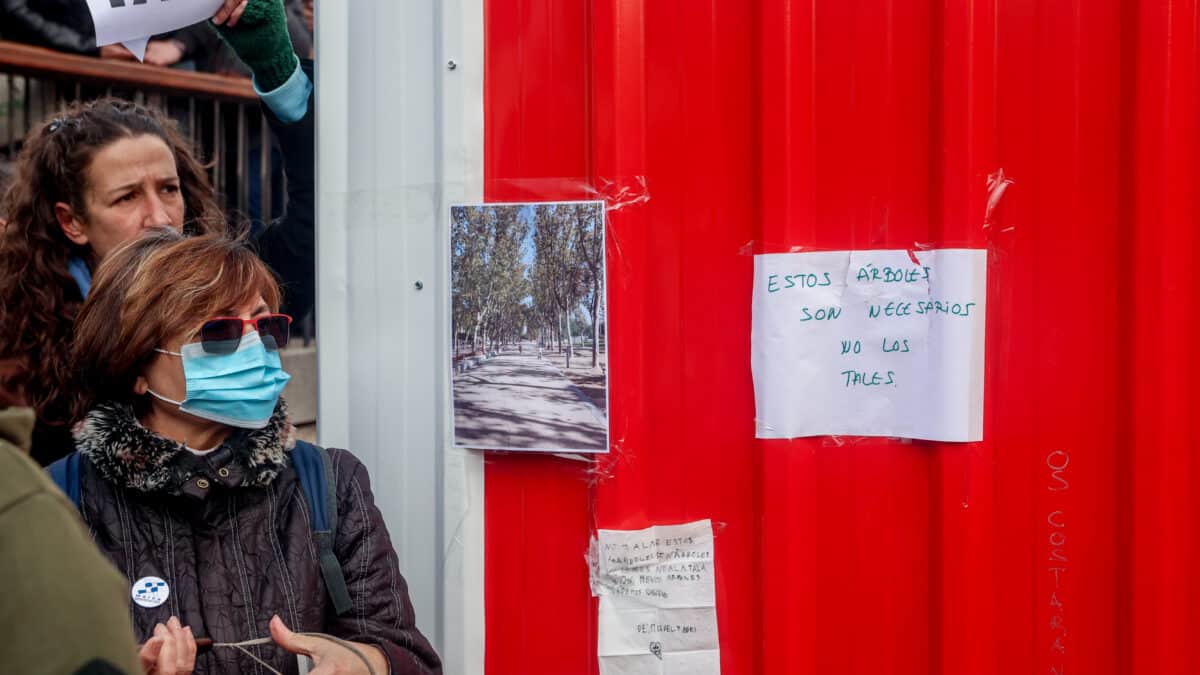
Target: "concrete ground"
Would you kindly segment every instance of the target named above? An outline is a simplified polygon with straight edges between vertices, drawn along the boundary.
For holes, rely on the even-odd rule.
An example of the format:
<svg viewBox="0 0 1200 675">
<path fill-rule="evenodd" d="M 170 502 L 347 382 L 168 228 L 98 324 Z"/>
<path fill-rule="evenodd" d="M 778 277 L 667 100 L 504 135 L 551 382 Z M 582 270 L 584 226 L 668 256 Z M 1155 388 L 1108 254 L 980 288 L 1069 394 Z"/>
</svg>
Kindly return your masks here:
<svg viewBox="0 0 1200 675">
<path fill-rule="evenodd" d="M 456 445 L 474 448 L 500 448 L 563 451 L 584 450 L 604 450 L 607 446 L 607 421 L 602 411 L 548 359 L 539 359 L 536 350 L 518 354 L 515 350 L 504 352 L 469 371 L 453 377 Z"/>
</svg>

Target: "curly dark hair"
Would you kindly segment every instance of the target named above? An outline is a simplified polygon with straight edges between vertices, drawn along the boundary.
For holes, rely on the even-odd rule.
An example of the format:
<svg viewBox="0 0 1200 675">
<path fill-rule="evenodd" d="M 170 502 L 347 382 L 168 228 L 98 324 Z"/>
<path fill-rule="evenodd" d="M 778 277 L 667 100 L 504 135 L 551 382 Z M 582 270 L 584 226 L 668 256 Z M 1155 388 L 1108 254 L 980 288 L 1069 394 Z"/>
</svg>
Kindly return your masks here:
<svg viewBox="0 0 1200 675">
<path fill-rule="evenodd" d="M 151 135 L 160 138 L 174 154 L 185 210 L 184 233 L 218 233 L 226 231 L 225 219 L 203 166 L 169 117 L 147 107 L 112 98 L 72 104 L 30 133 L 16 162 L 11 183 L 0 204 L 0 213 L 9 219 L 0 236 L 0 359 L 18 363 L 0 384 L 3 389 L 18 393 L 25 403 L 35 409 L 41 424 L 62 425 L 69 422 L 72 399 L 69 362 L 75 318 L 83 300 L 68 270 L 68 259 L 78 255 L 96 266 L 93 252 L 66 239 L 55 213 L 55 203 L 62 202 L 86 217 L 85 199 L 87 171 L 97 152 L 120 139 Z"/>
</svg>

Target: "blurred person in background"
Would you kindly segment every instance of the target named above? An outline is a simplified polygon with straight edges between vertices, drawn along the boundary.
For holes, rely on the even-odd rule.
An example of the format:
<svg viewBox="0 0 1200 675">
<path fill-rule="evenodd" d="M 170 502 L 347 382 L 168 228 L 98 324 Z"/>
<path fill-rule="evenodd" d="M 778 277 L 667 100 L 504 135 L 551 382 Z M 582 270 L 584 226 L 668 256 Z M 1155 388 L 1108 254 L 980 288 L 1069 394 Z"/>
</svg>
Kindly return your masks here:
<svg viewBox="0 0 1200 675">
<path fill-rule="evenodd" d="M 284 182 L 283 158 L 278 142 L 272 139 L 268 165 L 270 170 L 266 175 L 270 185 L 270 204 L 263 205 L 262 154 L 255 152 L 247 154 L 248 187 L 246 213 L 255 228 L 265 213 L 277 213 L 283 208 Z M 249 77 L 251 73 L 245 64 L 228 44 L 220 39 L 214 31 L 204 31 L 205 41 L 196 47 L 195 52 L 201 55 L 196 62 L 196 69 L 230 77 Z M 284 0 L 287 31 L 296 54 L 304 58 L 311 58 L 313 54 L 313 34 L 310 22 L 306 22 L 303 11 L 305 0 Z M 245 141 L 248 147 L 258 147 L 262 138 L 262 131 L 258 125 L 248 125 Z M 227 134 L 235 134 L 237 121 L 233 110 L 228 110 L 224 126 Z M 311 9 L 311 0 L 307 0 L 307 4 Z"/>
<path fill-rule="evenodd" d="M 310 35 L 315 35 L 315 13 L 314 0 L 301 0 L 301 14 L 306 28 Z"/>
</svg>

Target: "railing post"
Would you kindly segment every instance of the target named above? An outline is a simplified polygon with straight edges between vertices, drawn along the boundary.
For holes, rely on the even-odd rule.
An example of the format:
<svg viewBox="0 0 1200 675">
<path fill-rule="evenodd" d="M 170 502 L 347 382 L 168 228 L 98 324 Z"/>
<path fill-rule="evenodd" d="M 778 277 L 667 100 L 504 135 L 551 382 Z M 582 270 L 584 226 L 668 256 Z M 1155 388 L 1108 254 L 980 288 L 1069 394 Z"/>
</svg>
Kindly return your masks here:
<svg viewBox="0 0 1200 675">
<path fill-rule="evenodd" d="M 223 156 L 221 149 L 223 145 L 221 117 L 221 108 L 219 100 L 214 100 L 213 105 L 214 116 L 213 121 L 213 154 L 212 158 L 213 166 L 213 177 L 212 181 L 214 188 L 220 195 L 224 196 L 226 192 L 222 183 L 222 170 Z"/>
<path fill-rule="evenodd" d="M 12 112 L 15 95 L 15 88 L 12 74 L 6 74 L 7 86 L 6 116 L 7 124 L 7 134 L 6 155 L 9 160 L 13 159 L 15 155 L 16 138 L 15 131 L 15 118 Z"/>
<path fill-rule="evenodd" d="M 249 187 L 250 173 L 248 169 L 248 155 L 247 124 L 245 104 L 237 104 L 237 150 L 236 165 L 237 199 L 238 209 L 244 218 L 248 213 Z"/>
<path fill-rule="evenodd" d="M 264 113 L 260 117 L 260 169 L 259 173 L 260 185 L 260 218 L 264 225 L 269 224 L 272 219 L 273 196 L 272 191 L 273 173 L 271 163 L 272 134 L 266 117 Z"/>
</svg>

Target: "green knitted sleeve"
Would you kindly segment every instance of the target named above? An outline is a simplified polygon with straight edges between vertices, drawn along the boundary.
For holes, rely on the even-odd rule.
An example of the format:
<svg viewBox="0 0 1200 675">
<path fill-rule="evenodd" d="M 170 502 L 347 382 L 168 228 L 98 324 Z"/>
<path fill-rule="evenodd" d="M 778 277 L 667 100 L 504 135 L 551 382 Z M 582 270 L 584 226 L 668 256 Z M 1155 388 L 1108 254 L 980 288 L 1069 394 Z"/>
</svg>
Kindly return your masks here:
<svg viewBox="0 0 1200 675">
<path fill-rule="evenodd" d="M 278 88 L 293 74 L 298 63 L 288 31 L 283 0 L 250 0 L 239 22 L 235 27 L 215 26 L 218 32 L 253 73 L 256 85 L 260 91 L 267 92 Z"/>
</svg>

